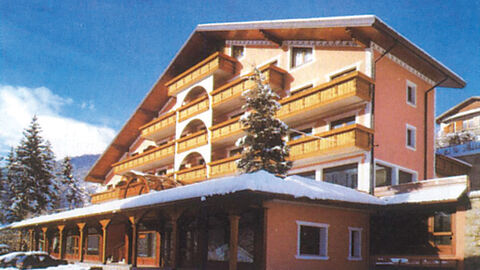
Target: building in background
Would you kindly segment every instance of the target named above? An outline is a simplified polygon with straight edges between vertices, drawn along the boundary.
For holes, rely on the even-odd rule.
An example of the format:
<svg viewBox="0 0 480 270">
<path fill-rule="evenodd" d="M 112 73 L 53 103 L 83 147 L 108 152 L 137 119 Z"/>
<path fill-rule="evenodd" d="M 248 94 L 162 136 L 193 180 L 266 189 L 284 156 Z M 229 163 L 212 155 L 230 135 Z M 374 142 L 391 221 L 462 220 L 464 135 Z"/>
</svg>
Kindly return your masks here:
<svg viewBox="0 0 480 270">
<path fill-rule="evenodd" d="M 92 206 L 24 221 L 9 227 L 27 230 L 31 249 L 41 248 L 63 258 L 100 263 L 122 262 L 129 265 L 161 268 L 232 269 L 396 269 L 401 265 L 418 269 L 429 268 L 464 269 L 464 230 L 467 184 L 466 176 L 435 179 L 434 126 L 435 87 L 463 88 L 465 81 L 373 15 L 345 17 L 209 24 L 198 26 L 110 145 L 89 172 L 86 180 L 103 184 L 106 190 L 92 196 Z M 266 81 L 280 97 L 281 108 L 276 115 L 292 129 L 287 139 L 293 165 L 290 176 L 283 180 L 263 172 L 239 175 L 235 163 L 241 151 L 234 143 L 244 134 L 238 119 L 244 113 L 242 93 L 253 85 L 249 77 L 254 68 L 260 69 Z"/>
</svg>

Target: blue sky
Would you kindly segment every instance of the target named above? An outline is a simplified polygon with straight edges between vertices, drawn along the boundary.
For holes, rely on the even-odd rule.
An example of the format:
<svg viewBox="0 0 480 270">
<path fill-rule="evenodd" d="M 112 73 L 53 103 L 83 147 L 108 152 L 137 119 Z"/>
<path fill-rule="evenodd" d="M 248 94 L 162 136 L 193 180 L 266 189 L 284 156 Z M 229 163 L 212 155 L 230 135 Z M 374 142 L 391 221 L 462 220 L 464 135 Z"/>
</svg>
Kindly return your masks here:
<svg viewBox="0 0 480 270">
<path fill-rule="evenodd" d="M 470 96 L 480 95 L 480 1 L 324 1 L 320 0 L 308 1 L 147 1 L 6 1 L 0 1 L 0 106 L 0 125 L 5 128 L 0 133 L 0 153 L 18 141 L 20 135 L 15 135 L 27 124 L 33 113 L 37 113 L 46 135 L 52 141 L 59 156 L 98 152 L 102 149 L 130 116 L 197 24 L 201 23 L 333 16 L 346 15 L 374 14 L 464 78 L 467 82 L 467 87 L 461 90 L 440 88 L 437 93 L 437 115 Z M 59 131 L 58 126 L 64 124 L 67 130 Z"/>
</svg>

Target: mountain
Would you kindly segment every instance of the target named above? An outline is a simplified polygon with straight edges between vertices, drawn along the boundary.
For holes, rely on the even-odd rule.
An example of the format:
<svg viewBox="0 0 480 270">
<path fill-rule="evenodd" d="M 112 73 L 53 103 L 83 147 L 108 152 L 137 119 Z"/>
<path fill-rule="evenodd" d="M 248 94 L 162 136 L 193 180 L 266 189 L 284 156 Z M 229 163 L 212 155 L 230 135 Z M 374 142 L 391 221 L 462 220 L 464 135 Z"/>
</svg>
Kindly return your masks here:
<svg viewBox="0 0 480 270">
<path fill-rule="evenodd" d="M 100 156 L 99 154 L 93 155 L 95 154 L 87 154 L 85 155 L 79 156 L 71 158 L 71 163 L 74 168 L 74 176 L 78 179 L 82 180 L 83 181 L 88 172 L 93 165 Z"/>
</svg>

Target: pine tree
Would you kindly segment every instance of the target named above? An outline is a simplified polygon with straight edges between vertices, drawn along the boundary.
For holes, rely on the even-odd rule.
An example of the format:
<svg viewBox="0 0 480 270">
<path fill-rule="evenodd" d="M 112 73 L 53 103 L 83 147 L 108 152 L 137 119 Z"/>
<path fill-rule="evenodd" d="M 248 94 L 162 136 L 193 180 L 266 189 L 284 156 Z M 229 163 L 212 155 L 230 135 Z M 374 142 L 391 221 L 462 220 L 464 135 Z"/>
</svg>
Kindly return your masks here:
<svg viewBox="0 0 480 270">
<path fill-rule="evenodd" d="M 242 157 L 237 163 L 237 167 L 242 171 L 248 173 L 263 169 L 271 173 L 281 175 L 285 175 L 292 165 L 291 162 L 286 160 L 289 154 L 289 149 L 283 139 L 286 135 L 289 127 L 284 123 L 275 117 L 275 113 L 279 110 L 281 106 L 277 101 L 279 97 L 264 81 L 263 74 L 256 68 L 254 74 L 250 79 L 255 81 L 254 88 L 244 92 L 243 95 L 246 99 L 246 104 L 242 107 L 247 111 L 240 119 L 241 124 L 246 128 L 246 135 L 237 141 L 237 146 L 242 147 Z"/>
<path fill-rule="evenodd" d="M 29 127 L 23 133 L 24 137 L 21 141 L 15 152 L 15 157 L 12 166 L 12 177 L 15 177 L 16 181 L 13 185 L 15 194 L 15 203 L 12 207 L 13 216 L 17 219 L 23 219 L 29 214 L 37 214 L 54 209 L 57 203 L 58 198 L 57 191 L 58 188 L 56 184 L 53 171 L 55 162 L 53 153 L 49 142 L 44 140 L 40 135 L 41 131 L 36 115 L 34 116 Z"/>
<path fill-rule="evenodd" d="M 29 204 L 29 199 L 28 195 L 31 191 L 32 186 L 25 181 L 23 181 L 25 175 L 25 171 L 23 167 L 19 162 L 17 158 L 15 149 L 12 147 L 7 157 L 6 173 L 5 180 L 6 180 L 5 187 L 5 194 L 3 194 L 2 199 L 5 204 L 3 211 L 5 222 L 9 223 L 20 220 L 33 210 L 32 209 Z"/>
<path fill-rule="evenodd" d="M 83 206 L 83 199 L 85 196 L 85 192 L 79 185 L 78 180 L 74 177 L 73 172 L 73 167 L 71 163 L 71 159 L 66 156 L 62 162 L 62 166 L 61 171 L 59 174 L 59 182 L 61 183 L 60 190 L 62 190 L 63 197 L 62 202 L 62 208 L 66 208 L 71 209 Z"/>
</svg>

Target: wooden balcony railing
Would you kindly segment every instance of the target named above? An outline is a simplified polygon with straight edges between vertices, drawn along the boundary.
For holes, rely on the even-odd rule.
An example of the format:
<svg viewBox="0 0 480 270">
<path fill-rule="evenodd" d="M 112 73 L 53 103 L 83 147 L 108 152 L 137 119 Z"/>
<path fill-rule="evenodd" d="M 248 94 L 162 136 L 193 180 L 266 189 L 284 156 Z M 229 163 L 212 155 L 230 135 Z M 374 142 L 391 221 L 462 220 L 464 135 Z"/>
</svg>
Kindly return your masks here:
<svg viewBox="0 0 480 270">
<path fill-rule="evenodd" d="M 314 137 L 310 136 L 301 138 L 293 141 L 288 142 L 290 149 L 290 160 L 295 160 L 307 158 L 315 156 L 328 155 L 342 153 L 347 153 L 351 151 L 362 150 L 369 150 L 370 148 L 369 136 L 374 131 L 358 124 L 348 126 L 318 134 Z M 324 138 L 322 139 L 316 137 L 318 137 Z"/>
<path fill-rule="evenodd" d="M 177 140 L 177 152 L 179 153 L 201 146 L 206 145 L 208 142 L 207 133 L 204 129 L 200 131 L 184 137 Z"/>
<path fill-rule="evenodd" d="M 148 167 L 155 166 L 159 162 L 163 160 L 168 157 L 174 157 L 175 148 L 174 141 L 143 153 L 136 156 L 131 157 L 121 161 L 113 164 L 115 174 L 117 174 L 134 169 L 138 169 L 142 168 L 145 169 Z"/>
<path fill-rule="evenodd" d="M 179 115 L 179 120 L 180 122 L 200 113 L 208 110 L 209 108 L 209 101 L 208 96 L 203 96 L 185 105 L 184 105 L 178 109 Z"/>
<path fill-rule="evenodd" d="M 122 195 L 122 193 L 120 189 L 115 188 L 115 189 L 108 190 L 103 192 L 96 193 L 91 195 L 91 203 L 93 204 L 97 204 L 103 202 L 120 199 Z"/>
<path fill-rule="evenodd" d="M 172 79 L 165 84 L 168 90 L 168 95 L 174 95 L 187 87 L 192 84 L 209 75 L 214 73 L 218 73 L 221 75 L 233 75 L 235 71 L 236 59 L 229 56 L 220 52 L 216 52 L 208 57 L 204 60 L 182 73 Z"/>
<path fill-rule="evenodd" d="M 185 169 L 178 171 L 175 173 L 177 181 L 183 184 L 188 184 L 207 179 L 206 166 L 204 165 L 200 165 L 191 168 Z"/>
<path fill-rule="evenodd" d="M 330 111 L 337 107 L 341 107 L 357 103 L 363 101 L 370 101 L 370 85 L 374 82 L 368 77 L 359 72 L 356 72 L 349 75 L 335 79 L 330 82 L 323 84 L 311 89 L 281 100 L 280 103 L 283 105 L 277 113 L 277 117 L 284 119 L 299 114 L 303 117 L 307 116 L 306 112 L 310 110 L 319 109 L 320 112 Z"/>
<path fill-rule="evenodd" d="M 236 173 L 238 171 L 237 168 L 236 161 L 242 156 L 240 155 L 237 155 L 223 159 L 215 161 L 209 163 L 210 169 L 209 177 L 211 178 L 215 178 L 228 175 L 232 175 Z"/>
<path fill-rule="evenodd" d="M 164 130 L 168 128 L 168 127 L 172 127 L 173 131 L 175 126 L 176 120 L 176 113 L 177 112 L 173 111 L 163 115 L 140 127 L 141 132 L 141 136 L 148 139 L 154 140 L 159 136 L 156 136 L 159 132 Z"/>
<path fill-rule="evenodd" d="M 227 137 L 242 133 L 243 129 L 242 124 L 239 122 L 240 116 L 228 120 L 214 126 L 210 127 L 211 133 L 211 139 L 212 143 Z"/>
<path fill-rule="evenodd" d="M 249 77 L 254 73 L 250 73 L 227 84 L 211 92 L 212 100 L 212 107 L 224 102 L 240 97 L 242 93 L 246 90 L 250 89 L 254 86 L 255 82 L 253 80 L 249 80 Z M 284 88 L 284 77 L 287 72 L 280 68 L 272 64 L 270 64 L 260 68 L 260 69 L 265 77 L 265 81 L 270 84 L 270 86 L 273 90 L 282 89 Z"/>
</svg>

